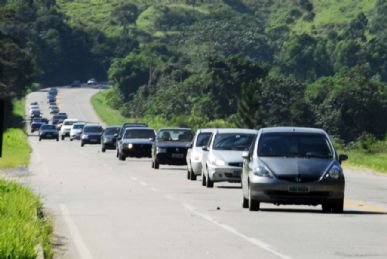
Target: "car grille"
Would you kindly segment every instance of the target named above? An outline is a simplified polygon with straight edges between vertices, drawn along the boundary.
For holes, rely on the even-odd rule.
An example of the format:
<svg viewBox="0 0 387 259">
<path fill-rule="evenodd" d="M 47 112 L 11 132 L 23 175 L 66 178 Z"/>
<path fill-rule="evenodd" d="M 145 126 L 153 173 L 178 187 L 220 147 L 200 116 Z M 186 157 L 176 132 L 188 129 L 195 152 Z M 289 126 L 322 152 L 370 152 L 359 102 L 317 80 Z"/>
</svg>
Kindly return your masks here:
<svg viewBox="0 0 387 259">
<path fill-rule="evenodd" d="M 320 178 L 320 176 L 315 176 L 297 175 L 277 175 L 276 177 L 281 180 L 289 181 L 290 182 L 301 183 L 314 182 L 319 180 Z"/>
<path fill-rule="evenodd" d="M 229 166 L 238 167 L 242 168 L 243 164 L 242 162 L 232 162 L 234 163 L 229 163 Z"/>
<path fill-rule="evenodd" d="M 133 144 L 133 149 L 135 149 L 141 151 L 146 151 L 150 150 L 152 145 L 150 144 Z"/>
<path fill-rule="evenodd" d="M 167 153 L 173 153 L 178 154 L 176 153 L 182 154 L 186 154 L 187 150 L 186 148 L 180 147 L 170 147 L 168 148 L 167 149 Z"/>
<path fill-rule="evenodd" d="M 327 197 L 329 196 L 329 192 L 317 191 L 305 193 L 294 193 L 286 191 L 265 191 L 264 193 L 271 196 L 278 196 L 297 197 L 301 197 L 305 196 L 314 197 Z"/>
</svg>

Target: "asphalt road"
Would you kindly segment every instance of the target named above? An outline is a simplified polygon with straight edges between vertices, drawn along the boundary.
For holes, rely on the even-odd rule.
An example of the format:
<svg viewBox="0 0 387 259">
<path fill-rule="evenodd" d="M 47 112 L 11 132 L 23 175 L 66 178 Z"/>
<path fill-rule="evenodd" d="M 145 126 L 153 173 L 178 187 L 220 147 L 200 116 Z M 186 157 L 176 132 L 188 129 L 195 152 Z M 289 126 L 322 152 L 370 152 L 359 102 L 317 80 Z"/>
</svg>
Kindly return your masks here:
<svg viewBox="0 0 387 259">
<path fill-rule="evenodd" d="M 43 199 L 46 207 L 53 217 L 55 224 L 55 239 L 58 258 L 352 258 L 387 258 L 387 176 L 349 169 L 345 171 L 347 181 L 345 210 L 343 214 L 321 214 L 321 207 L 261 205 L 262 211 L 250 212 L 241 208 L 241 190 L 238 184 L 216 184 L 214 189 L 204 189 L 199 181 L 193 182 L 186 180 L 186 167 L 161 166 L 159 171 L 152 170 L 150 159 L 129 159 L 119 162 L 114 151 L 100 152 L 100 145 L 87 145 L 81 149 L 79 141 L 39 141 L 34 134 L 29 139 L 33 149 L 30 170 L 31 174 L 27 182 Z M 90 104 L 90 97 L 97 91 L 92 89 L 59 89 L 59 108 L 73 117 L 93 122 L 99 121 Z M 26 102 L 38 101 L 47 113 L 46 91 L 30 93 Z"/>
</svg>

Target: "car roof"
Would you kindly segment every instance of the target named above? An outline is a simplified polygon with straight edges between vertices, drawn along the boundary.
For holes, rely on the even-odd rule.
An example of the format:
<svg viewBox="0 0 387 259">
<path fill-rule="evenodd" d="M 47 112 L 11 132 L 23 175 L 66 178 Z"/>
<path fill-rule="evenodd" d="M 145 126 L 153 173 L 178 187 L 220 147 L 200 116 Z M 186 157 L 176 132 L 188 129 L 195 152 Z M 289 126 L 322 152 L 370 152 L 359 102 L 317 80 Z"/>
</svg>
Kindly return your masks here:
<svg viewBox="0 0 387 259">
<path fill-rule="evenodd" d="M 326 134 L 327 134 L 323 129 L 317 128 L 298 127 L 270 127 L 268 128 L 261 128 L 261 132 L 264 133 L 289 133 L 293 132 L 304 133 Z"/>
<path fill-rule="evenodd" d="M 94 123 L 93 124 L 89 123 L 88 125 L 86 122 L 85 127 L 102 127 L 102 125 Z"/>
<path fill-rule="evenodd" d="M 187 130 L 192 131 L 192 129 L 190 128 L 162 128 L 158 131 L 167 130 Z"/>
<path fill-rule="evenodd" d="M 129 128 L 125 128 L 125 132 L 131 130 L 153 130 L 154 132 L 154 129 L 149 127 L 127 127 Z"/>
<path fill-rule="evenodd" d="M 219 128 L 214 132 L 219 133 L 231 133 L 248 134 L 257 134 L 258 132 L 258 130 L 253 129 L 235 128 Z"/>
</svg>

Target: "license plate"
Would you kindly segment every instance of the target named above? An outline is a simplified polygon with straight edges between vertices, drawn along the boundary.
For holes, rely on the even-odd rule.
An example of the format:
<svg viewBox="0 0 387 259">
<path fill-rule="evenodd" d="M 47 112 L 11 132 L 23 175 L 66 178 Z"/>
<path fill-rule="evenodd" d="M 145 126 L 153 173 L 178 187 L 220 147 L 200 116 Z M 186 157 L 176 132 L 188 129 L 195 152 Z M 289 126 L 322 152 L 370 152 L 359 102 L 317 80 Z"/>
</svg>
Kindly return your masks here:
<svg viewBox="0 0 387 259">
<path fill-rule="evenodd" d="M 172 154 L 172 158 L 184 158 L 184 154 Z"/>
<path fill-rule="evenodd" d="M 99 140 L 95 139 L 91 139 L 91 142 L 97 142 Z"/>
<path fill-rule="evenodd" d="M 45 135 L 48 137 L 52 137 L 52 135 L 50 134 Z"/>
<path fill-rule="evenodd" d="M 309 187 L 307 186 L 296 185 L 294 186 L 290 186 L 288 187 L 288 191 L 294 193 L 309 193 L 310 191 Z"/>
</svg>

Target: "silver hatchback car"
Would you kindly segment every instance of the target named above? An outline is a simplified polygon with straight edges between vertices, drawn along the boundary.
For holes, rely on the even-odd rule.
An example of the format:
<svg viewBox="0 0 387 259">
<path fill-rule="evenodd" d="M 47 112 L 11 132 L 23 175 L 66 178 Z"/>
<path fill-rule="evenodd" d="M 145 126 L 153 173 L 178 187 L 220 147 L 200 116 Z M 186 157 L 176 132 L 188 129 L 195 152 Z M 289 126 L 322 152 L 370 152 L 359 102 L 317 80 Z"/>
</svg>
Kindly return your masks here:
<svg viewBox="0 0 387 259">
<path fill-rule="evenodd" d="M 341 163 L 349 157 L 345 155 L 337 155 L 327 133 L 323 129 L 288 127 L 281 128 L 263 128 L 259 130 L 257 137 L 249 152 L 244 152 L 243 157 L 242 187 L 243 191 L 243 208 L 248 208 L 252 211 L 259 211 L 261 202 L 273 203 L 277 205 L 284 204 L 322 205 L 323 212 L 334 212 L 339 213 L 343 211 L 345 181 Z"/>
</svg>

